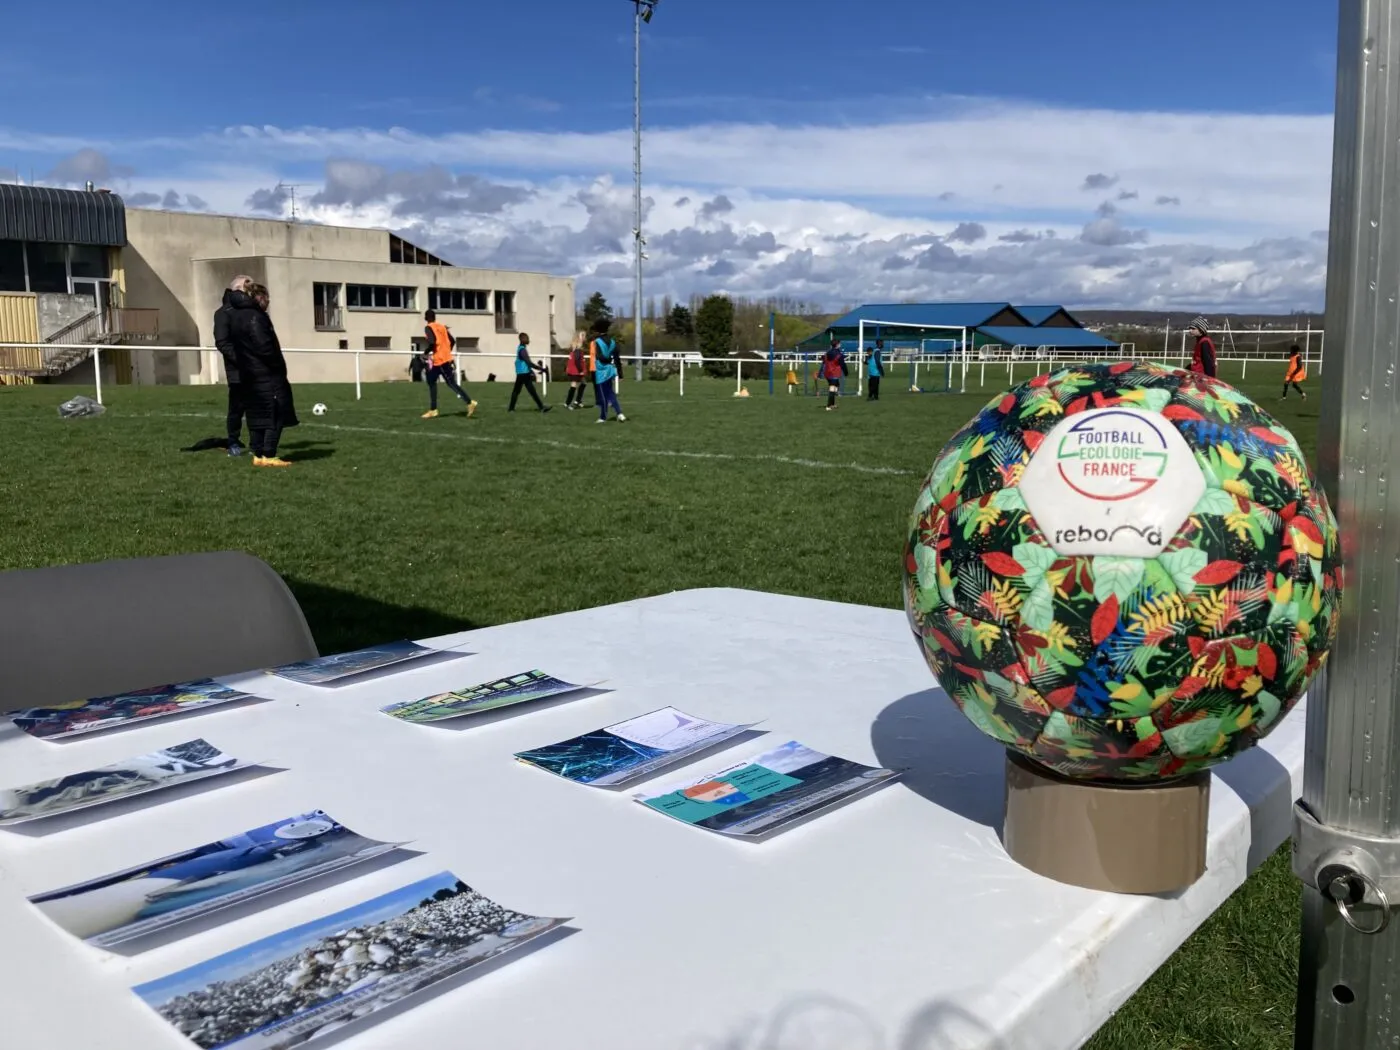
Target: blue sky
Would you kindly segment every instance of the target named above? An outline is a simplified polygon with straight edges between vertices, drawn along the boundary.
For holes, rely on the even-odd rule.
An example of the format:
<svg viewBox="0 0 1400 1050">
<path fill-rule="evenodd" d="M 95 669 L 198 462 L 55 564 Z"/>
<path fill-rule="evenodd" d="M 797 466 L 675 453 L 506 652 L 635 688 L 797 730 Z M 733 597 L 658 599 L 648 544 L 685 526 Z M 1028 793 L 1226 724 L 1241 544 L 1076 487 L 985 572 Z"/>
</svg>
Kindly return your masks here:
<svg viewBox="0 0 1400 1050">
<path fill-rule="evenodd" d="M 999 4 L 834 0 L 662 0 L 644 43 L 650 243 L 656 292 L 786 293 L 827 303 L 905 297 L 1065 298 L 1083 305 L 1315 306 L 1320 302 L 1336 34 L 1334 6 L 1301 0 L 1181 0 L 1170 7 L 1095 0 L 1003 0 Z M 395 4 L 298 2 L 240 26 L 216 7 L 133 1 L 120 7 L 80 0 L 63 6 L 65 22 L 93 27 L 88 48 L 51 60 L 52 10 L 28 4 L 11 13 L 0 51 L 0 167 L 20 179 L 75 184 L 92 177 L 142 204 L 272 214 L 289 203 L 273 186 L 295 182 L 305 219 L 391 226 L 456 260 L 577 273 L 582 285 L 621 294 L 630 224 L 631 6 L 626 0 L 537 0 L 531 5 L 409 0 Z"/>
</svg>

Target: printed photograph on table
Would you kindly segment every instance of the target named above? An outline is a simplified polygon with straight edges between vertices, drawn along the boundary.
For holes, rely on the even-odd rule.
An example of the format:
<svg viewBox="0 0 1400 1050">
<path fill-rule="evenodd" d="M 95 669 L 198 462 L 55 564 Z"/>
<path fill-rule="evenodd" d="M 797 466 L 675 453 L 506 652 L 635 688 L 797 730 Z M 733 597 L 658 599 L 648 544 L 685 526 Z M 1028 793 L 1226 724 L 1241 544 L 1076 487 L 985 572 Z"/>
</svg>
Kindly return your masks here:
<svg viewBox="0 0 1400 1050">
<path fill-rule="evenodd" d="M 656 794 L 640 793 L 633 796 L 636 801 L 686 823 L 731 836 L 754 837 L 766 835 L 803 818 L 887 783 L 901 775 L 897 771 L 871 767 L 811 750 L 796 740 L 695 781 L 689 781 Z"/>
<path fill-rule="evenodd" d="M 52 740 L 66 738 L 134 723 L 178 715 L 255 698 L 251 695 L 209 679 L 191 682 L 157 687 L 50 707 L 22 710 L 9 715 L 15 725 L 32 736 Z"/>
<path fill-rule="evenodd" d="M 141 796 L 248 768 L 253 764 L 222 752 L 204 740 L 198 739 L 98 768 L 18 787 L 0 789 L 0 826 L 66 814 L 122 799 Z"/>
<path fill-rule="evenodd" d="M 757 723 L 729 724 L 699 719 L 670 706 L 641 716 L 545 747 L 516 753 L 515 758 L 574 782 L 596 786 L 613 786 L 636 780 L 745 733 Z"/>
<path fill-rule="evenodd" d="M 470 654 L 430 648 L 405 640 L 346 653 L 327 656 L 270 669 L 267 673 L 302 684 L 317 685 L 329 685 L 343 683 L 350 679 L 373 671 L 434 657 L 453 656 L 465 656 Z"/>
<path fill-rule="evenodd" d="M 490 682 L 413 701 L 392 704 L 380 709 L 384 713 L 403 721 L 422 724 L 481 713 L 501 708 L 584 690 L 590 686 L 564 682 L 537 669 Z"/>
<path fill-rule="evenodd" d="M 98 947 L 110 947 L 150 935 L 210 913 L 377 857 L 403 845 L 364 838 L 345 827 L 320 810 L 294 816 L 133 868 L 34 896 L 28 899 L 64 930 Z"/>
<path fill-rule="evenodd" d="M 283 1050 L 309 1044 L 356 1021 L 367 1022 L 375 1013 L 448 978 L 525 944 L 569 921 L 512 912 L 470 888 L 450 872 L 444 872 L 343 911 L 266 938 L 171 975 L 132 989 L 143 1001 L 202 1050 L 238 1047 L 248 1050 Z"/>
</svg>

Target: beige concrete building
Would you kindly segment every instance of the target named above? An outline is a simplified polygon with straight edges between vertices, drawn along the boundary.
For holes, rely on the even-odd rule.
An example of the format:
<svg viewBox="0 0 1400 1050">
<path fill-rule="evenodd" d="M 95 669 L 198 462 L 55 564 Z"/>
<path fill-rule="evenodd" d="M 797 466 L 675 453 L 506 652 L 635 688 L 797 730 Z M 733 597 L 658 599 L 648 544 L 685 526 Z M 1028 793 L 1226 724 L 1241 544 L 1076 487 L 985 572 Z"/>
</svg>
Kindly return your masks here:
<svg viewBox="0 0 1400 1050">
<path fill-rule="evenodd" d="M 414 350 L 423 343 L 425 310 L 433 308 L 457 339 L 458 360 L 468 381 L 510 375 L 520 332 L 529 332 L 537 359 L 572 338 L 575 312 L 574 281 L 548 274 L 456 267 L 385 230 L 129 208 L 114 193 L 0 185 L 0 342 L 27 345 L 0 349 L 0 382 L 93 382 L 92 344 L 119 346 L 102 354 L 103 383 L 217 383 L 223 380 L 222 360 L 213 349 L 212 317 L 231 278 L 245 272 L 269 288 L 273 321 L 284 349 L 338 352 L 286 354 L 292 382 L 354 382 L 357 372 L 364 382 L 408 380 Z M 204 353 L 154 347 L 207 347 Z"/>
<path fill-rule="evenodd" d="M 537 273 L 455 267 L 384 230 L 324 226 L 286 221 L 127 209 L 127 246 L 122 252 L 127 304 L 160 309 L 161 344 L 212 346 L 212 317 L 232 276 L 245 272 L 270 289 L 270 312 L 284 349 L 397 350 L 397 355 L 361 355 L 358 365 L 364 382 L 407 379 L 412 350 L 423 341 L 423 312 L 432 307 L 456 337 L 459 363 L 469 381 L 512 372 L 510 359 L 481 354 L 514 354 L 520 332 L 529 332 L 537 354 L 572 338 L 575 305 L 573 280 Z M 222 381 L 218 354 L 197 355 L 154 351 L 133 354 L 133 381 L 140 383 L 209 383 Z M 292 382 L 352 382 L 355 378 L 355 355 L 287 354 Z"/>
</svg>

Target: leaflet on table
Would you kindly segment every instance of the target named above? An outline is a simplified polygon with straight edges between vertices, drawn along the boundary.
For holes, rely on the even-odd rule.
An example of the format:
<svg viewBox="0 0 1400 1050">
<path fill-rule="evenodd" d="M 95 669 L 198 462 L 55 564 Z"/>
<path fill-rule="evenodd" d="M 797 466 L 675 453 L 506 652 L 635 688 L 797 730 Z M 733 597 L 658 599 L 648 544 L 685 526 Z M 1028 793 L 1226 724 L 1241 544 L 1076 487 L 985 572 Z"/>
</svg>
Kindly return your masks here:
<svg viewBox="0 0 1400 1050">
<path fill-rule="evenodd" d="M 599 786 L 612 786 L 636 780 L 747 732 L 756 724 L 728 724 L 699 719 L 670 706 L 641 716 L 545 747 L 517 753 L 516 758 L 578 783 Z"/>
<path fill-rule="evenodd" d="M 117 800 L 144 795 L 248 768 L 254 764 L 223 753 L 202 738 L 102 767 L 14 788 L 0 789 L 0 826 L 70 813 Z"/>
<path fill-rule="evenodd" d="M 685 782 L 658 794 L 640 793 L 633 796 L 637 801 L 684 822 L 724 834 L 745 837 L 765 835 L 792 822 L 874 788 L 900 775 L 897 771 L 870 767 L 817 752 L 794 741 L 698 780 Z"/>
<path fill-rule="evenodd" d="M 211 679 L 195 681 L 118 694 L 51 708 L 33 708 L 16 712 L 10 716 L 17 727 L 31 735 L 46 739 L 60 739 L 128 724 L 181 714 L 253 698 L 250 694 L 231 688 Z"/>
<path fill-rule="evenodd" d="M 485 712 L 500 708 L 580 691 L 590 687 L 562 681 L 538 669 L 464 689 L 440 694 L 413 701 L 391 704 L 382 708 L 381 712 L 405 721 L 421 724 Z"/>
<path fill-rule="evenodd" d="M 435 657 L 465 656 L 470 654 L 430 648 L 405 640 L 350 652 L 322 657 L 269 669 L 267 673 L 302 684 L 321 685 L 343 683 L 347 680 L 376 670 Z"/>
<path fill-rule="evenodd" d="M 450 872 L 444 872 L 339 912 L 266 938 L 133 989 L 136 995 L 203 1050 L 237 1047 L 247 1050 L 281 1050 L 310 1043 L 488 960 L 519 947 L 571 920 L 537 917 L 509 911 L 469 887 Z"/>
<path fill-rule="evenodd" d="M 108 947 L 148 935 L 204 915 L 382 855 L 403 844 L 369 840 L 348 829 L 320 810 L 294 816 L 131 869 L 28 898 L 63 929 L 99 947 Z"/>
</svg>

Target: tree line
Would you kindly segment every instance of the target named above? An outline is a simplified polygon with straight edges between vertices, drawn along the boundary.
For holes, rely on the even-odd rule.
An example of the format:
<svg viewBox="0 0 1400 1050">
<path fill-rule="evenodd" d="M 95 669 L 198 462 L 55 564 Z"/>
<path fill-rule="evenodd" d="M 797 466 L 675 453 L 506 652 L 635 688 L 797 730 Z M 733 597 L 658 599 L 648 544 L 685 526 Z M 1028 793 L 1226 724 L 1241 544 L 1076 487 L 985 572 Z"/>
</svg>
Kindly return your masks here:
<svg viewBox="0 0 1400 1050">
<path fill-rule="evenodd" d="M 663 296 L 659 313 L 654 300 L 648 300 L 642 323 L 644 354 L 695 352 L 708 359 L 720 359 L 751 352 L 766 353 L 769 347 L 771 318 L 774 347 L 787 350 L 824 329 L 833 315 L 823 313 L 818 305 L 787 297 L 758 300 L 723 295 L 693 296 L 683 304 Z M 600 318 L 614 323 L 613 333 L 626 352 L 635 339 L 635 320 L 619 318 L 601 292 L 594 292 L 585 303 L 577 319 L 580 330 L 587 330 Z M 712 360 L 704 369 L 714 375 L 732 375 L 734 365 Z"/>
</svg>

